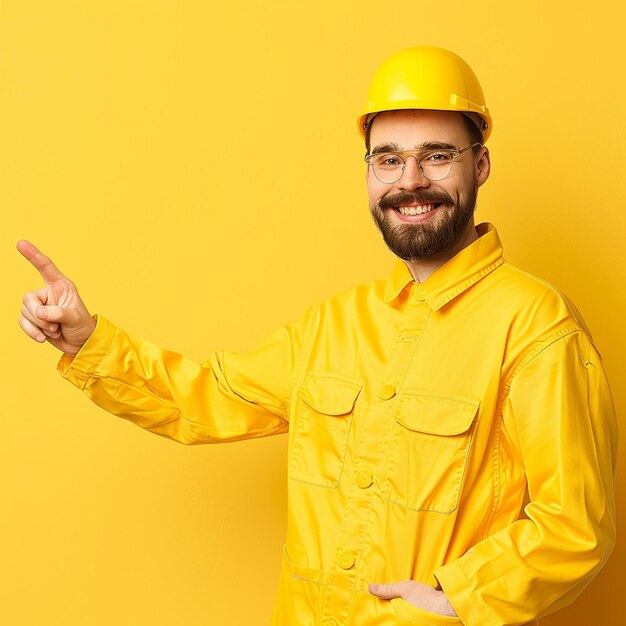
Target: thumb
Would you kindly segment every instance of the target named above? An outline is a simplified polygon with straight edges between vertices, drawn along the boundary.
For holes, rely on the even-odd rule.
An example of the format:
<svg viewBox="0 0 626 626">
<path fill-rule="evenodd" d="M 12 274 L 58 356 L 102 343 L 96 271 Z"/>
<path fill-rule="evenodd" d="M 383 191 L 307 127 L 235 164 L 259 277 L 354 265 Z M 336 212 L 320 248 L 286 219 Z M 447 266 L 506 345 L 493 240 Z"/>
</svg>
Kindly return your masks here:
<svg viewBox="0 0 626 626">
<path fill-rule="evenodd" d="M 80 320 L 80 315 L 76 309 L 72 308 L 66 308 L 54 305 L 50 305 L 48 306 L 39 306 L 36 311 L 37 317 L 50 322 L 57 322 L 69 326 L 73 326 L 78 324 Z"/>
<path fill-rule="evenodd" d="M 401 590 L 401 583 L 387 583 L 383 584 L 379 583 L 370 583 L 368 588 L 370 593 L 373 595 L 383 599 L 389 599 L 402 597 Z"/>
</svg>

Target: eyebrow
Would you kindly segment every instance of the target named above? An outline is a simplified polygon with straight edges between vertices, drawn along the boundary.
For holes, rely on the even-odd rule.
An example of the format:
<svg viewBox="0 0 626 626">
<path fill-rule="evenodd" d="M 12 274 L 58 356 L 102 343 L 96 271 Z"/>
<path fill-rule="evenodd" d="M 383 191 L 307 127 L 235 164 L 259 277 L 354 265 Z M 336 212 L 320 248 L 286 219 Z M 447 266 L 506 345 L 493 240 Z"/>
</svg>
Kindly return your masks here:
<svg viewBox="0 0 626 626">
<path fill-rule="evenodd" d="M 458 150 L 457 146 L 443 142 L 435 142 L 429 141 L 421 144 L 409 150 L 425 151 L 434 150 Z M 378 145 L 371 149 L 370 154 L 377 154 L 389 152 L 398 152 L 407 151 L 407 149 L 401 147 L 395 142 L 386 142 Z"/>
</svg>

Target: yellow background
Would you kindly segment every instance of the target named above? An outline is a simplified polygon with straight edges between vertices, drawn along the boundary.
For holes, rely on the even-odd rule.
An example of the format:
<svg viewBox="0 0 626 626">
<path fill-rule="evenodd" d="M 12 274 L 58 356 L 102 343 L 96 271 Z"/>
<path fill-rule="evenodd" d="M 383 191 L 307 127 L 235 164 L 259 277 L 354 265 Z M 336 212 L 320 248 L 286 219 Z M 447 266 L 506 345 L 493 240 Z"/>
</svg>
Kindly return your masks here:
<svg viewBox="0 0 626 626">
<path fill-rule="evenodd" d="M 372 71 L 391 53 L 414 44 L 447 46 L 465 58 L 478 74 L 493 114 L 492 177 L 480 194 L 478 219 L 496 222 L 509 260 L 554 282 L 576 302 L 590 325 L 606 363 L 622 425 L 626 411 L 624 350 L 626 146 L 624 17 L 620 0 L 576 4 L 565 0 L 415 2 L 246 0 L 216 4 L 197 0 L 1 0 L 0 5 L 0 249 L 3 284 L 0 317 L 1 378 L 0 523 L 0 623 L 8 626 L 261 625 L 269 623 L 285 526 L 285 437 L 214 447 L 187 448 L 146 433 L 101 411 L 55 373 L 56 351 L 29 340 L 17 326 L 22 293 L 41 286 L 37 275 L 13 248 L 24 237 L 40 245 L 77 284 L 91 312 L 101 312 L 130 332 L 203 360 L 212 349 L 244 350 L 282 323 L 298 318 L 308 304 L 387 273 L 393 261 L 370 221 L 364 184 L 363 147 L 354 127 Z M 544 620 L 547 625 L 617 625 L 623 602 L 625 543 L 622 538 L 607 566 L 574 606 Z M 625 499 L 622 489 L 618 510 L 623 516 Z"/>
</svg>

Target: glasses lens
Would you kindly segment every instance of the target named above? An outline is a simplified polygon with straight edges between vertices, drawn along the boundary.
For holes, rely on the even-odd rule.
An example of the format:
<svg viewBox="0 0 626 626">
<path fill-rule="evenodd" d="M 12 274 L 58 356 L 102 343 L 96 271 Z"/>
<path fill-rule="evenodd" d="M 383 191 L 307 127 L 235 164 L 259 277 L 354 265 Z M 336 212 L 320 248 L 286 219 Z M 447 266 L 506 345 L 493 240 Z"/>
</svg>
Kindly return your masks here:
<svg viewBox="0 0 626 626">
<path fill-rule="evenodd" d="M 373 155 L 371 159 L 371 164 L 375 174 L 379 181 L 385 183 L 393 183 L 400 179 L 402 175 L 404 165 L 404 161 L 400 155 L 393 153 L 386 153 L 382 154 Z"/>
<path fill-rule="evenodd" d="M 448 151 L 435 151 L 424 154 L 420 162 L 422 172 L 427 179 L 434 181 L 442 180 L 450 174 L 454 160 L 454 154 Z"/>
</svg>

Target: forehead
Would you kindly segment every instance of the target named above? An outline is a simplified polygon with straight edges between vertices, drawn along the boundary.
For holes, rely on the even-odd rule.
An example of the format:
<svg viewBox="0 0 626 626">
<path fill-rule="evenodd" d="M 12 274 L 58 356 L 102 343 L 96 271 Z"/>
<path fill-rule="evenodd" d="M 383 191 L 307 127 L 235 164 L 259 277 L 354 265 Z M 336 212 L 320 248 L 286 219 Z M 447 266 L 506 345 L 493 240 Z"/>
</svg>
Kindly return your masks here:
<svg viewBox="0 0 626 626">
<path fill-rule="evenodd" d="M 370 133 L 370 145 L 372 149 L 382 143 L 394 143 L 403 148 L 415 148 L 427 142 L 438 142 L 447 143 L 458 147 L 467 141 L 467 133 L 465 123 L 461 113 L 446 111 L 418 110 L 401 110 L 383 112 L 377 115 L 372 122 Z"/>
</svg>

